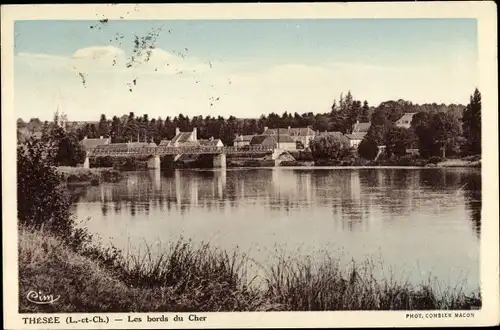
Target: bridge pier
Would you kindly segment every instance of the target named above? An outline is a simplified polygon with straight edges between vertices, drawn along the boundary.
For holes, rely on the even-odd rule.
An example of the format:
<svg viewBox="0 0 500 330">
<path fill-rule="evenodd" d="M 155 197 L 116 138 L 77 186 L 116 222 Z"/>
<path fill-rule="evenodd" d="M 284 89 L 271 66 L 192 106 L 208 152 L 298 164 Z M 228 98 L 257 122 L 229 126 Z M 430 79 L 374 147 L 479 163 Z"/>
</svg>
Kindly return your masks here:
<svg viewBox="0 0 500 330">
<path fill-rule="evenodd" d="M 88 169 L 90 168 L 90 165 L 89 158 L 86 154 L 85 159 L 83 164 L 83 168 Z"/>
<path fill-rule="evenodd" d="M 284 149 L 280 149 L 276 148 L 276 150 L 275 148 L 272 154 L 272 159 L 275 160 L 285 151 Z"/>
<path fill-rule="evenodd" d="M 148 159 L 147 164 L 148 169 L 160 169 L 160 165 L 161 165 L 160 161 L 160 157 L 157 155 L 153 156 L 152 156 Z"/>
<path fill-rule="evenodd" d="M 216 168 L 226 168 L 226 154 L 222 153 L 220 154 L 214 154 L 213 159 L 213 167 Z"/>
</svg>

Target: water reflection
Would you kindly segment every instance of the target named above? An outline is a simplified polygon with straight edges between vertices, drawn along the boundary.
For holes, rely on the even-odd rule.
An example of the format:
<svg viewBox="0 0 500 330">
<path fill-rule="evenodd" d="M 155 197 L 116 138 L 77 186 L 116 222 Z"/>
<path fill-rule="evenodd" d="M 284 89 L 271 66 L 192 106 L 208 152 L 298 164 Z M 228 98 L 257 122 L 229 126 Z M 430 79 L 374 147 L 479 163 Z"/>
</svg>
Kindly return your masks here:
<svg viewBox="0 0 500 330">
<path fill-rule="evenodd" d="M 320 169 L 316 170 L 276 168 L 272 169 L 212 170 L 199 171 L 185 170 L 134 172 L 128 173 L 126 179 L 119 184 L 104 184 L 98 187 L 80 188 L 73 190 L 73 202 L 100 203 L 102 216 L 107 216 L 110 210 L 118 214 L 124 209 L 133 217 L 139 214 L 150 214 L 151 207 L 163 210 L 177 209 L 183 214 L 194 208 L 218 209 L 235 208 L 242 204 L 249 206 L 256 205 L 267 208 L 271 212 L 275 212 L 322 208 L 330 208 L 332 221 L 340 228 L 348 230 L 368 230 L 378 222 L 393 222 L 417 212 L 423 215 L 438 215 L 462 207 L 466 208 L 474 231 L 479 235 L 481 224 L 481 176 L 478 170 L 447 170 L 425 169 L 420 170 L 390 169 L 357 169 L 353 170 L 339 169 Z"/>
</svg>

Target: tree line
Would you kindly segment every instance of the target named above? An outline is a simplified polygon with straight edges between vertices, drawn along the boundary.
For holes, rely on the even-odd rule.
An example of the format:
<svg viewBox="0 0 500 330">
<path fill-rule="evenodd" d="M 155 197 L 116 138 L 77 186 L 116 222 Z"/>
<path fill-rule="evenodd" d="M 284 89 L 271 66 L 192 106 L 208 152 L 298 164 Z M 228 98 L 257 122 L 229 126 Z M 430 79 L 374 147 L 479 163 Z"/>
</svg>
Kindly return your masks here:
<svg viewBox="0 0 500 330">
<path fill-rule="evenodd" d="M 178 128 L 182 131 L 191 131 L 195 126 L 198 131 L 198 138 L 207 139 L 212 137 L 221 139 L 225 145 L 232 145 L 235 138 L 238 134 L 247 135 L 259 134 L 264 131 L 264 127 L 272 128 L 303 127 L 309 126 L 316 131 L 338 131 L 345 134 L 351 132 L 356 121 L 367 122 L 372 119 L 373 114 L 382 111 L 386 112 L 389 120 L 394 121 L 398 119 L 406 112 L 420 112 L 431 113 L 440 112 L 453 113 L 459 118 L 462 114 L 464 106 L 455 104 L 447 105 L 434 103 L 419 105 L 403 100 L 382 102 L 378 107 L 369 106 L 367 101 L 356 100 L 349 90 L 345 95 L 341 93 L 338 100 L 334 99 L 329 111 L 324 113 L 317 113 L 307 112 L 302 114 L 285 112 L 280 115 L 275 112 L 255 118 L 243 119 L 232 116 L 225 118 L 221 116 L 196 116 L 190 117 L 182 114 L 172 117 L 149 118 L 148 114 L 138 115 L 133 112 L 125 115 L 109 118 L 103 113 L 95 123 L 88 123 L 80 127 L 73 127 L 69 125 L 68 130 L 80 140 L 87 136 L 88 138 L 111 137 L 113 143 L 136 141 L 153 141 L 157 143 L 164 139 L 172 139 L 175 135 L 175 129 Z M 18 138 L 22 139 L 21 131 L 28 131 L 41 130 L 45 127 L 50 126 L 50 122 L 42 122 L 36 117 L 26 123 L 22 119 L 18 119 Z"/>
<path fill-rule="evenodd" d="M 310 149 L 315 160 L 321 159 L 340 160 L 352 158 L 353 152 L 367 160 L 373 160 L 378 156 L 382 155 L 386 158 L 397 158 L 406 156 L 409 149 L 417 150 L 421 158 L 477 155 L 481 153 L 481 94 L 477 88 L 470 97 L 470 103 L 464 107 L 451 106 L 445 107 L 415 107 L 411 103 L 403 101 L 394 102 L 392 101 L 384 102 L 372 111 L 368 110 L 355 101 L 350 103 L 348 94 L 346 102 L 352 106 L 345 106 L 345 99 L 341 99 L 339 106 L 340 110 L 334 111 L 336 104 L 332 107 L 331 119 L 334 123 L 345 122 L 346 126 L 337 129 L 344 133 L 355 120 L 359 120 L 359 114 L 363 120 L 369 116 L 371 126 L 356 150 L 351 148 L 345 135 L 340 134 L 323 136 L 310 142 Z M 396 121 L 404 114 L 412 111 L 414 114 L 409 128 L 396 126 Z M 381 146 L 386 147 L 382 151 Z"/>
<path fill-rule="evenodd" d="M 371 117 L 371 126 L 358 149 L 361 156 L 368 159 L 373 159 L 378 151 L 376 146 L 385 146 L 385 153 L 387 157 L 404 156 L 408 148 L 418 148 L 420 156 L 425 158 L 455 156 L 476 155 L 481 153 L 481 95 L 477 87 L 470 97 L 470 101 L 463 111 L 460 118 L 455 111 L 440 112 L 436 111 L 420 111 L 413 116 L 410 128 L 397 127 L 391 117 L 391 113 L 383 108 L 377 109 Z"/>
</svg>

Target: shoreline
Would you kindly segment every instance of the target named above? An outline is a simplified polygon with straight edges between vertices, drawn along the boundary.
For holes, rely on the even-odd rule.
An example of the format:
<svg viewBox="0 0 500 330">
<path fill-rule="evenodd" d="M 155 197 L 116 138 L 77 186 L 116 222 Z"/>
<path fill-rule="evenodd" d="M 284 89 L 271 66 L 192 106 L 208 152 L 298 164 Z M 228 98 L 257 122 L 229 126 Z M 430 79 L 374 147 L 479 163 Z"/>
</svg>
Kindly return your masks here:
<svg viewBox="0 0 500 330">
<path fill-rule="evenodd" d="M 120 181 L 123 177 L 122 172 L 111 168 L 89 168 L 62 166 L 58 166 L 60 167 L 56 167 L 56 172 L 62 177 L 62 181 L 69 186 L 79 186 L 98 185 L 102 183 L 115 183 Z"/>
</svg>

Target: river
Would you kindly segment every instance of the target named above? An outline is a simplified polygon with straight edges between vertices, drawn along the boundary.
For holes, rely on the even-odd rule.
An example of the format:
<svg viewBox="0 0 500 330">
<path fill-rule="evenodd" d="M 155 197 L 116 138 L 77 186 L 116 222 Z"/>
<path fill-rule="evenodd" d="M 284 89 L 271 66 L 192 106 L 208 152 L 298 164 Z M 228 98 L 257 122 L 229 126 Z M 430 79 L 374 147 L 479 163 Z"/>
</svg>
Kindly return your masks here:
<svg viewBox="0 0 500 330">
<path fill-rule="evenodd" d="M 124 250 L 139 254 L 145 243 L 160 250 L 181 236 L 195 242 L 208 241 L 214 246 L 231 251 L 235 249 L 248 254 L 260 265 L 270 265 L 283 255 L 320 257 L 325 252 L 346 263 L 352 260 L 361 262 L 369 258 L 384 270 L 383 274 L 418 284 L 433 276 L 442 286 L 461 286 L 465 291 L 477 289 L 479 285 L 479 257 L 481 210 L 481 171 L 474 168 L 420 168 L 261 168 L 253 169 L 151 171 L 147 172 L 127 172 L 124 180 L 119 183 L 73 189 L 76 199 L 73 210 L 79 219 L 90 217 L 86 224 L 91 232 L 99 234 L 104 242 L 110 242 Z"/>
</svg>

